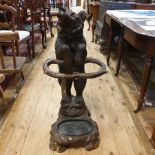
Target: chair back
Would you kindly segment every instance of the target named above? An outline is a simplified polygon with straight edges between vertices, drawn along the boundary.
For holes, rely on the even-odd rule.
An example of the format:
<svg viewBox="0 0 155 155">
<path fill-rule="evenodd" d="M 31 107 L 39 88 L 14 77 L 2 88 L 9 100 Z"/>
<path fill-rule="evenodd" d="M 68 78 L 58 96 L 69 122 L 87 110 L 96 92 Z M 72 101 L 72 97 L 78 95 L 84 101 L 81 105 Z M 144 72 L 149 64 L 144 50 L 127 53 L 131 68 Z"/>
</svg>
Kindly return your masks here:
<svg viewBox="0 0 155 155">
<path fill-rule="evenodd" d="M 24 6 L 25 4 L 24 5 L 24 0 L 1 0 L 0 4 L 1 2 L 1 4 L 11 6 L 15 8 L 16 10 L 16 15 L 15 20 L 16 26 L 15 24 L 16 29 L 21 29 L 19 30 L 23 29 L 24 18 L 26 13 L 28 13 L 26 11 L 26 7 Z"/>
<path fill-rule="evenodd" d="M 16 14 L 16 10 L 15 8 L 11 6 L 3 5 L 0 4 L 0 13 L 2 18 L 0 20 L 0 30 L 5 30 L 12 29 L 10 30 L 15 31 L 15 24 Z"/>
<path fill-rule="evenodd" d="M 42 0 L 24 0 L 23 3 L 25 7 L 25 8 L 27 11 L 27 15 L 30 15 L 32 19 L 32 20 L 34 23 L 38 23 L 41 19 L 40 17 L 42 17 L 46 16 L 46 11 L 45 4 L 46 6 L 46 1 Z"/>
<path fill-rule="evenodd" d="M 42 24 L 46 25 L 46 16 L 47 12 L 45 7 L 46 3 L 46 1 L 42 0 L 19 0 L 20 2 L 19 6 L 20 8 L 21 15 L 19 24 L 20 29 L 25 29 L 25 27 L 24 26 L 28 24 L 29 25 L 31 25 L 32 29 L 33 32 L 34 30 L 34 25 L 35 23 L 40 24 L 40 27 L 42 27 Z M 44 22 L 41 21 L 41 17 L 42 17 Z"/>
<path fill-rule="evenodd" d="M 2 5 L 6 4 L 10 6 L 13 6 L 14 1 L 12 0 L 1 0 L 1 2 L 0 2 Z"/>
</svg>

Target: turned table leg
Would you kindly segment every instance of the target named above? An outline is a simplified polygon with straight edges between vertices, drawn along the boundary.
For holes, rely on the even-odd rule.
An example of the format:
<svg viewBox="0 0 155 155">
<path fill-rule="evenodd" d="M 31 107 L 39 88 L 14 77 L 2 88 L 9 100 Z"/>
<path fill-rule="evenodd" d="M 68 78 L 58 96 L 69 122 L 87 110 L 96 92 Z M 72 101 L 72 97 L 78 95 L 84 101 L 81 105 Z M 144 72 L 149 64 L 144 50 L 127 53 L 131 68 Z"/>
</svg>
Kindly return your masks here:
<svg viewBox="0 0 155 155">
<path fill-rule="evenodd" d="M 87 19 L 88 25 L 88 29 L 86 30 L 90 31 L 90 25 L 91 27 L 90 21 L 92 20 L 92 16 L 94 15 L 90 14 L 89 16 L 89 13 Z"/>
<path fill-rule="evenodd" d="M 138 102 L 137 109 L 134 111 L 137 112 L 142 108 L 144 102 L 144 98 L 148 83 L 151 72 L 152 66 L 153 57 L 147 57 L 146 63 L 145 63 L 143 76 L 141 88 L 140 95 Z"/>
<path fill-rule="evenodd" d="M 94 42 L 94 38 L 96 25 L 92 24 L 92 42 Z"/>
</svg>

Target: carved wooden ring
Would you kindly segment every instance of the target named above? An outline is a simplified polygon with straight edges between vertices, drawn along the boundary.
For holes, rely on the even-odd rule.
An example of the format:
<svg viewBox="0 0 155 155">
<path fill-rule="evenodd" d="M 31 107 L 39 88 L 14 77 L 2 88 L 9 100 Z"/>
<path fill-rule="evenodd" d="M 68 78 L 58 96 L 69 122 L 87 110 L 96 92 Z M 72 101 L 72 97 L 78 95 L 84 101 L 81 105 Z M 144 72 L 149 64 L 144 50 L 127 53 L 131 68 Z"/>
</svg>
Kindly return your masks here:
<svg viewBox="0 0 155 155">
<path fill-rule="evenodd" d="M 99 59 L 92 58 L 88 57 L 90 58 L 86 58 L 85 63 L 92 63 L 96 64 L 100 66 L 100 68 L 97 72 L 87 73 L 78 73 L 78 72 L 70 74 L 66 74 L 55 72 L 49 69 L 49 67 L 52 63 L 53 64 L 63 65 L 63 60 L 52 59 L 50 58 L 45 61 L 43 65 L 43 69 L 45 74 L 54 78 L 65 79 L 75 79 L 80 78 L 85 79 L 89 79 L 98 77 L 104 74 L 105 73 L 107 73 L 105 64 L 98 60 Z"/>
</svg>

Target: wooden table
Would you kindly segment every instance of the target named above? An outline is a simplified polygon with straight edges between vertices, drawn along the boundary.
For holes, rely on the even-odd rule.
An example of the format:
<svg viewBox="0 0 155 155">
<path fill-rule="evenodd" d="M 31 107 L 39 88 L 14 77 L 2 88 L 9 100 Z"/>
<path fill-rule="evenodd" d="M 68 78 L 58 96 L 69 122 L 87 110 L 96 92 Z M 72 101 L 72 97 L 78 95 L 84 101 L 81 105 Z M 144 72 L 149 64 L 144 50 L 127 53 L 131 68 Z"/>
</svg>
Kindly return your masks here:
<svg viewBox="0 0 155 155">
<path fill-rule="evenodd" d="M 128 10 L 127 14 L 125 14 L 125 10 L 121 11 L 116 10 L 114 11 L 107 11 L 106 16 L 106 24 L 107 22 L 109 28 L 108 39 L 107 64 L 109 64 L 110 55 L 112 40 L 113 30 L 118 24 L 121 28 L 119 43 L 118 48 L 118 58 L 116 67 L 116 71 L 115 75 L 117 76 L 119 73 L 120 68 L 120 64 L 122 57 L 123 51 L 122 49 L 124 40 L 128 41 L 131 45 L 140 50 L 145 50 L 146 52 L 146 60 L 144 68 L 142 81 L 139 99 L 138 102 L 137 109 L 134 111 L 137 112 L 142 108 L 144 102 L 144 98 L 150 75 L 153 62 L 153 58 L 155 55 L 155 11 L 143 10 L 134 10 L 130 11 Z M 137 12 L 137 16 L 133 14 L 134 12 L 135 11 Z M 147 13 L 151 13 L 152 11 L 152 15 L 147 14 Z M 142 13 L 146 12 L 146 14 Z"/>
<path fill-rule="evenodd" d="M 146 60 L 144 68 L 142 81 L 139 99 L 138 102 L 137 109 L 134 111 L 137 112 L 142 108 L 144 102 L 144 98 L 149 79 L 151 72 L 153 62 L 153 58 L 155 55 L 155 18 L 154 16 L 150 16 L 148 17 L 144 15 L 143 17 L 141 16 L 128 16 L 122 15 L 125 17 L 120 17 L 118 13 L 117 15 L 117 10 L 115 11 L 111 11 L 106 13 L 106 23 L 107 23 L 109 27 L 108 42 L 108 50 L 107 63 L 109 64 L 110 55 L 112 40 L 112 33 L 114 28 L 119 25 L 121 28 L 119 43 L 118 50 L 118 58 L 116 67 L 116 71 L 115 75 L 117 76 L 119 73 L 120 68 L 120 64 L 122 57 L 123 51 L 122 49 L 124 40 L 128 41 L 128 42 L 136 48 L 141 50 L 145 50 L 146 52 Z M 154 125 L 152 134 L 151 141 L 154 147 L 155 147 L 155 125 Z M 153 14 L 155 15 L 155 13 L 153 10 Z"/>
</svg>

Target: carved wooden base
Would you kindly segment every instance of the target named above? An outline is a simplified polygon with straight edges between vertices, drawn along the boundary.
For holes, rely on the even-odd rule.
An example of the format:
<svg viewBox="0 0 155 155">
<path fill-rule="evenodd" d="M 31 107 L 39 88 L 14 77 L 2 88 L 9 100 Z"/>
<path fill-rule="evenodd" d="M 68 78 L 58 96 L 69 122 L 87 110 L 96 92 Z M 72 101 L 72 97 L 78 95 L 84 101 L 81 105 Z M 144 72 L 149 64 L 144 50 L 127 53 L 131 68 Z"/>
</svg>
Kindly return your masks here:
<svg viewBox="0 0 155 155">
<path fill-rule="evenodd" d="M 78 96 L 74 97 L 76 96 L 70 96 L 72 97 L 67 96 L 67 97 L 61 100 L 61 105 L 59 113 L 65 116 L 72 117 L 79 116 L 83 114 L 86 110 L 86 108 L 84 100 L 82 96 Z"/>
<path fill-rule="evenodd" d="M 61 101 L 61 108 L 60 108 L 58 120 L 52 125 L 50 134 L 51 134 L 50 142 L 50 146 L 51 150 L 59 152 L 62 152 L 66 150 L 67 148 L 72 147 L 85 147 L 85 149 L 90 151 L 91 150 L 97 148 L 99 144 L 99 133 L 97 124 L 90 118 L 90 114 L 85 105 L 83 99 L 83 105 L 82 102 L 78 105 L 75 101 L 75 97 L 72 97 L 72 101 L 69 103 L 67 103 L 67 104 Z M 71 110 L 72 109 L 73 109 L 72 114 L 72 116 L 65 116 L 64 114 L 66 114 L 66 111 Z M 79 107 L 83 109 L 84 113 L 82 114 L 78 112 Z M 64 106 L 64 105 L 68 105 L 64 108 L 66 108 L 64 111 L 62 110 Z M 74 110 L 75 114 L 75 115 L 73 113 Z M 81 114 L 78 116 L 76 115 Z M 73 115 L 75 116 L 74 118 Z M 67 109 L 68 106 L 68 110 Z"/>
</svg>

